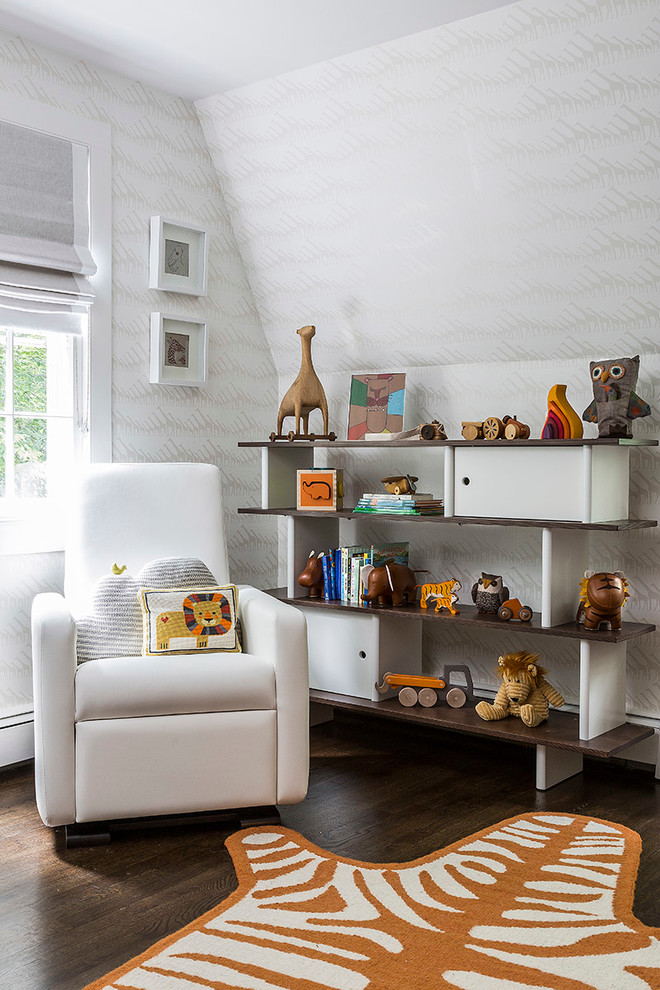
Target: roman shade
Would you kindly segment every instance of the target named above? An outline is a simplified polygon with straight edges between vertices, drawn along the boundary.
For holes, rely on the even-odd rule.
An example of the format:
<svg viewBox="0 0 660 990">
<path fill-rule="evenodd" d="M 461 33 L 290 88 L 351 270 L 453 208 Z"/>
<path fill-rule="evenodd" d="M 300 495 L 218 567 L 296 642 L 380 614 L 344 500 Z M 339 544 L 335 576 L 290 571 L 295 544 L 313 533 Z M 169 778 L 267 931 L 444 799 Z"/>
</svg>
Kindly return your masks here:
<svg viewBox="0 0 660 990">
<path fill-rule="evenodd" d="M 68 332 L 75 332 L 80 323 L 78 315 L 89 307 L 94 297 L 88 277 L 97 271 L 89 246 L 89 150 L 85 145 L 6 121 L 0 121 L 0 321 L 17 326 L 34 322 L 34 314 L 39 314 L 39 324 L 49 324 L 48 314 L 58 314 L 57 325 Z M 76 318 L 63 322 L 59 317 L 68 313 Z"/>
</svg>

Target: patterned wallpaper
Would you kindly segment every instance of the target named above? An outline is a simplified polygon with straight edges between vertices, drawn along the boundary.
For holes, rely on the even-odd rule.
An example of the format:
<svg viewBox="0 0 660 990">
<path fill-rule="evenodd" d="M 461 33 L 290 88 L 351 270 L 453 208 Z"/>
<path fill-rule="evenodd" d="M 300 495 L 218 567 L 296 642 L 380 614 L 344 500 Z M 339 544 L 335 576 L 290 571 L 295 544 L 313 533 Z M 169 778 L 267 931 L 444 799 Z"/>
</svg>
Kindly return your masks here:
<svg viewBox="0 0 660 990">
<path fill-rule="evenodd" d="M 236 579 L 271 585 L 285 550 L 272 520 L 236 516 L 235 507 L 258 501 L 259 455 L 235 448 L 238 439 L 260 439 L 273 429 L 279 399 L 297 372 L 300 356 L 296 327 L 315 322 L 314 362 L 330 399 L 331 428 L 345 436 L 350 373 L 393 369 L 408 374 L 406 426 L 437 416 L 456 437 L 462 420 L 514 413 L 540 431 L 548 387 L 561 380 L 578 412 L 589 402 L 588 361 L 595 356 L 641 353 L 640 392 L 655 412 L 636 426 L 638 436 L 654 436 L 660 407 L 658 174 L 660 170 L 659 0 L 525 0 L 513 5 L 200 102 L 192 105 L 84 63 L 0 34 L 0 92 L 12 92 L 113 124 L 113 429 L 116 460 L 203 458 L 220 463 L 225 483 L 230 551 Z M 440 578 L 455 570 L 467 587 L 481 569 L 503 572 L 517 595 L 539 605 L 539 535 L 532 531 L 458 529 L 423 543 L 417 526 L 410 535 L 415 566 L 428 567 Z M 147 290 L 148 218 L 154 213 L 207 226 L 211 234 L 210 295 L 202 300 Z M 205 391 L 148 385 L 148 312 L 161 308 L 209 321 L 211 382 Z M 28 602 L 35 590 L 59 586 L 59 555 L 35 555 L 4 567 L 0 600 L 17 604 L 0 668 L 0 706 L 29 701 Z M 647 531 L 642 536 L 592 540 L 588 566 L 623 565 L 634 591 L 627 617 L 660 622 L 659 534 Z M 504 634 L 478 641 L 444 625 L 441 639 L 426 629 L 425 662 L 430 670 L 450 659 L 470 661 L 478 685 L 492 685 L 492 665 L 507 642 Z M 628 650 L 628 704 L 634 713 L 660 715 L 660 636 L 640 640 Z M 659 453 L 635 451 L 632 513 L 659 518 Z M 556 686 L 573 701 L 577 682 L 575 649 L 559 641 L 543 640 L 543 652 Z M 342 457 L 342 464 L 356 489 L 383 475 L 376 460 Z M 374 538 L 409 537 L 398 528 L 373 531 Z"/>
<path fill-rule="evenodd" d="M 275 526 L 244 525 L 234 510 L 251 498 L 255 483 L 254 465 L 236 446 L 238 439 L 270 431 L 277 401 L 275 373 L 228 217 L 221 190 L 192 104 L 146 87 L 127 78 L 34 45 L 18 37 L 0 34 L 0 94 L 14 94 L 93 119 L 112 124 L 113 285 L 112 380 L 113 459 L 121 461 L 154 460 L 187 460 L 216 462 L 222 470 L 226 498 L 229 548 L 234 580 L 260 584 L 263 568 L 276 572 L 277 542 Z M 60 588 L 61 555 L 3 558 L 0 579 L 0 611 L 11 608 L 12 621 L 3 625 L 0 647 L 0 716 L 31 707 L 29 616 L 31 599 L 37 591 Z M 209 233 L 209 296 L 200 298 L 148 290 L 149 217 L 156 214 L 204 227 Z M 206 320 L 209 332 L 209 383 L 202 389 L 149 385 L 149 314 L 154 310 Z"/>
<path fill-rule="evenodd" d="M 259 314 L 277 366 L 280 397 L 297 373 L 301 351 L 295 328 L 314 322 L 313 361 L 329 397 L 332 430 L 345 437 L 351 373 L 391 371 L 407 373 L 406 427 L 437 416 L 458 437 L 461 420 L 516 413 L 539 436 L 550 386 L 561 381 L 579 414 L 591 399 L 587 363 L 595 358 L 641 354 L 640 394 L 653 406 L 653 416 L 636 424 L 636 436 L 656 436 L 660 409 L 660 107 L 660 0 L 523 0 L 509 6 L 198 102 L 196 106 L 218 172 Z M 539 606 L 539 534 L 526 530 L 460 529 L 432 539 L 410 526 L 415 567 L 428 567 L 437 580 L 458 575 L 467 589 L 482 569 L 504 573 L 515 593 Z M 623 567 L 634 591 L 626 616 L 660 623 L 660 538 L 656 530 L 638 536 L 591 540 L 589 567 Z M 441 636 L 425 628 L 425 664 L 431 670 L 450 659 L 470 660 L 478 684 L 493 684 L 491 670 L 507 636 L 475 638 L 443 623 Z M 636 714 L 660 715 L 660 633 L 631 644 L 628 653 L 628 705 Z M 651 448 L 634 452 L 632 513 L 657 519 L 660 514 L 660 454 Z M 572 702 L 577 699 L 576 647 L 544 638 L 542 646 L 554 682 Z M 334 456 L 356 491 L 387 473 L 374 459 Z M 406 532 L 401 525 L 372 534 L 391 539 Z M 411 470 L 409 461 L 389 467 Z"/>
</svg>

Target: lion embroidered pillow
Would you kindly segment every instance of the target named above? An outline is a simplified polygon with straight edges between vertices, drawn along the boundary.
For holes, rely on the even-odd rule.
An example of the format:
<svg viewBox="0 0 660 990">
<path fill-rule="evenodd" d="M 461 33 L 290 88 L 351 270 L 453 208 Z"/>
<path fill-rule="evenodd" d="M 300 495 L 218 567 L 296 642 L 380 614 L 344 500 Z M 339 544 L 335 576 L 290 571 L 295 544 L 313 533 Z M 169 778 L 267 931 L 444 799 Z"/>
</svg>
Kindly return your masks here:
<svg viewBox="0 0 660 990">
<path fill-rule="evenodd" d="M 143 617 L 143 654 L 148 655 L 178 654 L 196 652 L 242 652 L 237 629 L 238 590 L 234 585 L 210 586 L 181 589 L 142 589 L 140 595 Z"/>
</svg>

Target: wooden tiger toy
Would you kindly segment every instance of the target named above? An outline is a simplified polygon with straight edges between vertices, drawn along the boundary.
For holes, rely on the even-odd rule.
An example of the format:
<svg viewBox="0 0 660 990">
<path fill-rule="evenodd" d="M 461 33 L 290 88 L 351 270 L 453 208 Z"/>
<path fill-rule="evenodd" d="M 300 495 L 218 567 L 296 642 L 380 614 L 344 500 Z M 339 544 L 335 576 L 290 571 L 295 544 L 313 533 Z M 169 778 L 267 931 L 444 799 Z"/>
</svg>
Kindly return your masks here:
<svg viewBox="0 0 660 990">
<path fill-rule="evenodd" d="M 497 673 L 502 679 L 502 683 L 492 704 L 482 701 L 477 704 L 475 711 L 484 720 L 500 720 L 510 715 L 518 717 L 528 726 L 535 727 L 548 718 L 549 703 L 556 707 L 561 707 L 564 703 L 564 699 L 545 679 L 546 672 L 539 662 L 538 655 L 523 651 L 499 657 Z"/>
<path fill-rule="evenodd" d="M 435 611 L 438 612 L 444 607 L 453 615 L 460 614 L 460 610 L 454 607 L 454 603 L 457 602 L 458 597 L 456 592 L 462 589 L 461 582 L 455 579 L 451 579 L 447 581 L 439 583 L 428 583 L 421 586 L 420 608 L 428 608 L 428 599 L 436 600 Z"/>
</svg>

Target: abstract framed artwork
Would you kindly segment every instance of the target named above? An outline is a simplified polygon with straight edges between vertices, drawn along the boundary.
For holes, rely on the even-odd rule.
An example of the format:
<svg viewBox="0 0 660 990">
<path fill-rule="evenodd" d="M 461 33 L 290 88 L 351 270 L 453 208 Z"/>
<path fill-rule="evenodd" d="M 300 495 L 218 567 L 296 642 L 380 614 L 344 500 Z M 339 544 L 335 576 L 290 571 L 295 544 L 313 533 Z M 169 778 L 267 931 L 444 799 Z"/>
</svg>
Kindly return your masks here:
<svg viewBox="0 0 660 990">
<path fill-rule="evenodd" d="M 167 316 L 160 313 L 151 313 L 150 383 L 159 384 L 200 387 L 206 384 L 207 374 L 207 325 L 188 318 L 176 316 Z"/>
<path fill-rule="evenodd" d="M 160 216 L 155 216 L 151 218 L 150 239 L 149 288 L 200 296 L 207 295 L 207 262 L 208 252 L 207 233 L 203 229 L 167 220 Z"/>
<path fill-rule="evenodd" d="M 349 404 L 349 414 L 347 440 L 361 439 L 368 433 L 391 433 L 403 431 L 405 388 L 405 373 L 370 373 L 352 376 Z"/>
</svg>

